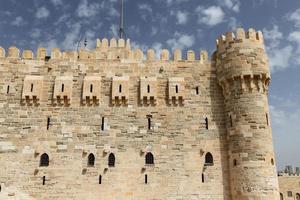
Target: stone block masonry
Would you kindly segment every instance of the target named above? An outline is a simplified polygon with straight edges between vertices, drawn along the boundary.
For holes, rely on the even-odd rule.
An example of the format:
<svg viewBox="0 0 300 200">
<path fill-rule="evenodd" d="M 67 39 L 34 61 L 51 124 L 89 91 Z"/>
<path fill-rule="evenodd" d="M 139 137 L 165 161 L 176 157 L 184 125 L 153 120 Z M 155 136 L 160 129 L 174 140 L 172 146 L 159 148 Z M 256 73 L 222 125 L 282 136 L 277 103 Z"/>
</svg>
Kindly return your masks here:
<svg viewBox="0 0 300 200">
<path fill-rule="evenodd" d="M 267 93 L 270 76 L 261 33 L 251 29 L 246 33 L 239 29 L 236 38 L 229 34 L 218 41 L 217 48 L 210 61 L 206 51 L 197 52 L 188 51 L 184 60 L 180 50 L 175 50 L 172 57 L 167 49 L 162 50 L 160 58 L 156 59 L 154 49 L 147 50 L 146 55 L 139 49 L 131 50 L 130 40 L 98 39 L 96 49 L 90 50 L 82 49 L 77 52 L 62 52 L 56 48 L 51 53 L 51 58 L 47 57 L 45 48 L 39 48 L 36 59 L 31 50 L 25 50 L 20 58 L 20 50 L 15 47 L 9 48 L 7 55 L 4 49 L 0 47 L 0 178 L 1 188 L 0 197 L 6 195 L 7 199 L 24 195 L 28 198 L 39 200 L 86 200 L 113 199 L 131 200 L 218 199 L 222 200 L 259 199 L 279 199 L 279 195 L 271 133 L 268 117 Z"/>
</svg>

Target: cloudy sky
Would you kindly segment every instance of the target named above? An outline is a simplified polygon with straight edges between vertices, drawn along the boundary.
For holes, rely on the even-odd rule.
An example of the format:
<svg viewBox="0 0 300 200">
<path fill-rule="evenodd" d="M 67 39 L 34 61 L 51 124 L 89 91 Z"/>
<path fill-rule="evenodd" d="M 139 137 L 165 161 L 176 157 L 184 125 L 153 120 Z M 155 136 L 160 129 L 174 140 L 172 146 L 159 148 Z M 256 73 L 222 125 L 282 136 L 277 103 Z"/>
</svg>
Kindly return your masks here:
<svg viewBox="0 0 300 200">
<path fill-rule="evenodd" d="M 282 169 L 284 165 L 289 164 L 300 166 L 300 44 L 300 0 L 294 0 L 154 0 L 125 0 L 125 15 L 126 37 L 130 38 L 134 46 L 144 50 L 151 47 L 157 50 L 164 48 L 170 49 L 179 48 L 184 50 L 191 49 L 199 52 L 200 48 L 208 50 L 210 54 L 215 50 L 215 39 L 222 33 L 236 29 L 236 27 L 253 28 L 264 32 L 268 52 L 270 59 L 272 74 L 272 82 L 270 94 L 270 106 L 275 147 L 279 169 Z M 94 48 L 96 38 L 109 38 L 117 36 L 119 17 L 119 0 L 0 0 L 0 45 L 6 48 L 15 44 L 21 49 L 30 49 L 34 50 L 41 46 L 45 47 L 49 50 L 54 47 L 59 47 L 64 50 L 76 49 L 77 43 L 80 38 L 87 38 L 89 48 Z"/>
</svg>

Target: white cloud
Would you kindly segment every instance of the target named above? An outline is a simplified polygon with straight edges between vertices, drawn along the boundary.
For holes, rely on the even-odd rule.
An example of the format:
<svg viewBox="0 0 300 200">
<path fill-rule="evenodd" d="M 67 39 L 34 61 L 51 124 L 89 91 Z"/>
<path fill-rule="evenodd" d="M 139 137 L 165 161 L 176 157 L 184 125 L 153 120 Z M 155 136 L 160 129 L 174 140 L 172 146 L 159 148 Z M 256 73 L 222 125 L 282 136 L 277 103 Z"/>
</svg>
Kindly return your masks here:
<svg viewBox="0 0 300 200">
<path fill-rule="evenodd" d="M 238 0 L 218 0 L 219 4 L 222 6 L 235 12 L 239 12 L 240 10 L 240 1 Z"/>
<path fill-rule="evenodd" d="M 40 37 L 41 35 L 41 30 L 36 28 L 35 28 L 30 32 L 30 36 L 35 39 Z"/>
<path fill-rule="evenodd" d="M 112 33 L 113 37 L 117 38 L 118 36 L 118 26 L 114 24 L 113 23 L 110 27 L 110 32 Z"/>
<path fill-rule="evenodd" d="M 166 42 L 172 50 L 176 49 L 177 48 L 182 49 L 189 48 L 193 46 L 195 41 L 195 37 L 192 35 L 182 34 L 177 32 L 174 34 L 174 38 L 167 40 L 167 42 Z"/>
<path fill-rule="evenodd" d="M 16 26 L 21 26 L 25 24 L 25 23 L 24 19 L 20 16 L 19 16 L 15 18 L 16 19 L 12 21 L 11 24 L 11 25 Z"/>
<path fill-rule="evenodd" d="M 144 4 L 139 4 L 138 7 L 141 11 L 142 10 L 152 13 L 152 8 L 149 4 L 143 3 Z"/>
<path fill-rule="evenodd" d="M 293 55 L 293 47 L 290 45 L 285 46 L 287 47 L 279 48 L 272 48 L 272 49 L 268 51 L 270 63 L 271 70 L 272 72 L 285 69 L 289 67 L 289 63 Z"/>
<path fill-rule="evenodd" d="M 300 8 L 294 11 L 295 12 L 290 13 L 286 16 L 289 21 L 293 21 L 294 22 L 296 27 L 300 27 Z"/>
<path fill-rule="evenodd" d="M 88 0 L 81 0 L 78 6 L 77 11 L 77 15 L 80 17 L 92 17 L 96 15 L 98 14 L 96 13 L 98 13 L 101 6 L 97 3 L 93 3 L 89 4 Z"/>
<path fill-rule="evenodd" d="M 63 5 L 63 0 L 50 0 L 53 5 L 55 6 L 59 6 Z"/>
<path fill-rule="evenodd" d="M 283 40 L 283 35 L 281 31 L 280 31 L 278 26 L 277 25 L 273 25 L 273 28 L 269 30 L 264 28 L 263 30 L 264 38 L 268 43 L 267 48 L 268 46 L 268 50 L 277 49 L 281 41 L 282 38 Z"/>
<path fill-rule="evenodd" d="M 176 13 L 177 23 L 178 24 L 186 24 L 188 20 L 188 13 L 186 12 L 179 11 Z"/>
<path fill-rule="evenodd" d="M 201 7 L 203 6 L 199 6 L 196 9 L 197 14 L 198 12 L 198 23 L 201 24 L 205 24 L 210 26 L 214 26 L 218 24 L 223 22 L 225 15 L 221 7 L 217 6 L 211 6 L 207 8 Z"/>
<path fill-rule="evenodd" d="M 239 23 L 235 17 L 230 17 L 228 20 L 228 29 L 232 31 L 234 31 L 239 27 L 241 27 L 241 23 Z"/>
<path fill-rule="evenodd" d="M 35 18 L 41 19 L 46 18 L 50 15 L 50 11 L 45 7 L 42 7 L 38 8 L 38 9 L 35 16 L 37 17 Z"/>
</svg>

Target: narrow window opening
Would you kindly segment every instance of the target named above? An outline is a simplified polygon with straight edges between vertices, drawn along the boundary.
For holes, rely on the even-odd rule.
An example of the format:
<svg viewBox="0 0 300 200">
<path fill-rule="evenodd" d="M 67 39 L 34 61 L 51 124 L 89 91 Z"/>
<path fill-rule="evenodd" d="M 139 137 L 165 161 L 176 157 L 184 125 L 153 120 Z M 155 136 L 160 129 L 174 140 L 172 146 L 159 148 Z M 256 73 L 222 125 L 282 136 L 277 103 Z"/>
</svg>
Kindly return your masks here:
<svg viewBox="0 0 300 200">
<path fill-rule="evenodd" d="M 296 195 L 296 200 L 300 200 L 300 194 L 298 192 Z"/>
<path fill-rule="evenodd" d="M 145 184 L 148 184 L 148 176 L 149 175 L 145 174 Z"/>
<path fill-rule="evenodd" d="M 154 163 L 154 157 L 152 153 L 150 152 L 148 152 L 145 157 L 145 164 L 148 165 L 153 165 Z"/>
<path fill-rule="evenodd" d="M 108 158 L 108 166 L 111 167 L 115 167 L 115 157 L 113 153 L 110 153 L 109 157 Z"/>
<path fill-rule="evenodd" d="M 62 84 L 61 87 L 61 92 L 64 92 L 64 84 Z"/>
<path fill-rule="evenodd" d="M 95 164 L 95 157 L 91 152 L 88 157 L 88 165 L 89 167 L 93 167 Z"/>
<path fill-rule="evenodd" d="M 234 127 L 233 126 L 232 116 L 230 114 L 230 127 Z"/>
<path fill-rule="evenodd" d="M 10 86 L 8 84 L 7 89 L 7 94 L 9 94 Z"/>
<path fill-rule="evenodd" d="M 99 184 L 102 184 L 102 175 L 99 175 Z"/>
<path fill-rule="evenodd" d="M 274 159 L 272 157 L 271 162 L 271 164 L 274 165 Z"/>
<path fill-rule="evenodd" d="M 213 165 L 214 163 L 212 154 L 209 152 L 207 154 L 206 152 L 205 159 L 205 165 Z"/>
<path fill-rule="evenodd" d="M 233 161 L 233 165 L 234 167 L 237 166 L 237 160 L 235 158 Z"/>
<path fill-rule="evenodd" d="M 205 178 L 203 172 L 202 174 L 202 183 L 206 182 L 205 181 Z"/>
<path fill-rule="evenodd" d="M 269 127 L 269 118 L 267 112 L 266 114 L 266 122 Z"/>
<path fill-rule="evenodd" d="M 45 153 L 41 155 L 40 160 L 40 167 L 45 167 L 49 166 L 49 158 L 48 154 Z"/>
<path fill-rule="evenodd" d="M 148 117 L 148 130 L 151 130 L 151 119 L 152 118 Z"/>
<path fill-rule="evenodd" d="M 148 85 L 147 88 L 147 92 L 150 93 L 150 85 Z"/>
<path fill-rule="evenodd" d="M 205 126 L 208 131 L 208 118 L 206 116 L 205 121 Z"/>
<path fill-rule="evenodd" d="M 199 92 L 199 87 L 197 85 L 196 89 L 196 93 L 198 96 Z"/>
<path fill-rule="evenodd" d="M 30 91 L 33 92 L 33 83 L 31 83 L 31 87 Z"/>
<path fill-rule="evenodd" d="M 280 195 L 280 200 L 284 200 L 283 194 L 281 192 Z"/>
<path fill-rule="evenodd" d="M 94 92 L 93 91 L 93 84 L 91 84 L 90 87 L 90 93 Z"/>
<path fill-rule="evenodd" d="M 119 93 L 122 93 L 122 85 L 119 85 Z"/>
<path fill-rule="evenodd" d="M 43 178 L 42 185 L 45 185 L 46 177 L 44 175 Z"/>
<path fill-rule="evenodd" d="M 102 117 L 101 130 L 104 131 L 104 127 L 105 119 L 106 118 Z"/>
<path fill-rule="evenodd" d="M 1 183 L 0 186 L 0 193 L 1 191 L 2 187 L 1 189 Z"/>
<path fill-rule="evenodd" d="M 49 130 L 50 126 L 50 117 L 48 117 L 47 120 L 47 130 Z"/>
<path fill-rule="evenodd" d="M 175 86 L 176 93 L 178 93 L 178 85 Z"/>
</svg>

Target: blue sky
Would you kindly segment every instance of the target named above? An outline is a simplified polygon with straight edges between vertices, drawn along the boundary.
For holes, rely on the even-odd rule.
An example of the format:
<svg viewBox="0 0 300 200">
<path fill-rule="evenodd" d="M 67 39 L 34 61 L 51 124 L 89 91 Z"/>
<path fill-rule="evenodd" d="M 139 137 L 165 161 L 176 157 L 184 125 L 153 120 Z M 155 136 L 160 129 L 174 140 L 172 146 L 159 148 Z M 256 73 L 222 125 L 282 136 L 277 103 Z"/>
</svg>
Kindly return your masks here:
<svg viewBox="0 0 300 200">
<path fill-rule="evenodd" d="M 270 93 L 270 107 L 274 141 L 277 158 L 277 164 L 280 170 L 287 164 L 291 164 L 295 166 L 300 166 L 300 112 L 300 1 L 295 0 L 156 0 L 125 0 L 125 21 L 126 36 L 131 39 L 134 47 L 138 47 L 144 50 L 151 47 L 157 50 L 164 48 L 171 49 L 180 48 L 184 51 L 190 49 L 197 51 L 204 49 L 208 50 L 210 54 L 215 50 L 215 39 L 221 34 L 239 27 L 252 28 L 263 31 L 271 64 L 272 78 Z M 89 48 L 94 48 L 97 38 L 110 37 L 117 37 L 119 18 L 119 0 L 0 0 L 0 45 L 7 49 L 9 46 L 16 45 L 21 49 L 31 49 L 35 51 L 38 47 L 43 46 L 49 50 L 54 47 L 58 47 L 64 50 L 76 49 L 77 42 L 81 36 L 87 38 Z"/>
</svg>

